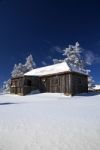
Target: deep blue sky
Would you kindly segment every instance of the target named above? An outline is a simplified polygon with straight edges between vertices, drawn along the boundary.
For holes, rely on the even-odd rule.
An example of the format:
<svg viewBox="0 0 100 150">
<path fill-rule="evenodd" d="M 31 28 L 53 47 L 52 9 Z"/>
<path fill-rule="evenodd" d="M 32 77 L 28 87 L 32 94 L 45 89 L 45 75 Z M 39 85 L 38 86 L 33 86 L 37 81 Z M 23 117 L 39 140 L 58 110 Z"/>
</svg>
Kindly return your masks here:
<svg viewBox="0 0 100 150">
<path fill-rule="evenodd" d="M 92 74 L 96 82 L 96 83 L 100 83 L 100 78 L 99 80 L 100 72 L 100 58 L 99 60 L 100 54 L 100 0 L 91 0 L 93 1 L 87 0 L 0 0 L 0 79 L 0 83 L 8 79 L 15 63 L 19 63 L 20 62 L 24 63 L 26 57 L 31 53 L 38 67 L 43 66 L 43 63 L 52 64 L 52 58 L 60 58 L 62 54 L 58 52 L 60 47 L 62 49 L 70 44 L 74 44 L 78 40 L 80 44 L 85 50 L 90 51 L 97 57 L 98 61 L 94 61 L 92 66 L 89 68 L 92 70 Z"/>
</svg>

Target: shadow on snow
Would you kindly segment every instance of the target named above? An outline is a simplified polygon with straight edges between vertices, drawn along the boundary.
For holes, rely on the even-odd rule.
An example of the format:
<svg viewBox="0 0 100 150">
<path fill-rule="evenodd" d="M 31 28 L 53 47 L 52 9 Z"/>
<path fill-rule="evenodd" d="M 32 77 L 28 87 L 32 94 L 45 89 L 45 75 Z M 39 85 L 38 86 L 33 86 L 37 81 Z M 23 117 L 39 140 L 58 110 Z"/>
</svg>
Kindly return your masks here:
<svg viewBox="0 0 100 150">
<path fill-rule="evenodd" d="M 4 103 L 0 103 L 0 105 L 9 105 L 13 104 L 17 104 L 19 103 L 15 103 L 5 102 Z"/>
<path fill-rule="evenodd" d="M 100 92 L 90 92 L 86 93 L 83 93 L 75 95 L 78 96 L 88 96 L 86 97 L 90 96 L 93 96 L 100 95 Z"/>
</svg>

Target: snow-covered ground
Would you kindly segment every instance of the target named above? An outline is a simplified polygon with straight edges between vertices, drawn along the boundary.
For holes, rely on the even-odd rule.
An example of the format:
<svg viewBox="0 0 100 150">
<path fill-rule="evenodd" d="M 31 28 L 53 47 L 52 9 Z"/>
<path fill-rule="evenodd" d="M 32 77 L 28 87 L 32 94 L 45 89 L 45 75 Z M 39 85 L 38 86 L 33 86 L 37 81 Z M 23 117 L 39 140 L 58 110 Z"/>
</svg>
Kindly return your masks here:
<svg viewBox="0 0 100 150">
<path fill-rule="evenodd" d="M 83 96 L 67 97 L 61 94 L 50 94 L 47 93 L 43 94 L 38 94 L 25 96 L 5 95 L 0 95 L 0 150 L 100 150 L 100 95 L 92 94 L 83 94 Z"/>
</svg>

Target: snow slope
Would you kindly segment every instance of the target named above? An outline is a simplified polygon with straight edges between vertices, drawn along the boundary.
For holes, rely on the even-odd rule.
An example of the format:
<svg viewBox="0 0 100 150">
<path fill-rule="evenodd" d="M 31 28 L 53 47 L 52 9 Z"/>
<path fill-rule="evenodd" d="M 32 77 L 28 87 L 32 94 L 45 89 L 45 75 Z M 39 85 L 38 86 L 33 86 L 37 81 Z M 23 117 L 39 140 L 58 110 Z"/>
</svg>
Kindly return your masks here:
<svg viewBox="0 0 100 150">
<path fill-rule="evenodd" d="M 80 96 L 71 97 L 67 97 L 61 94 L 52 94 L 47 93 L 43 94 L 39 94 L 24 96 L 7 95 L 1 95 L 0 98 L 0 150 L 99 150 L 100 148 L 100 95 L 84 94 Z"/>
</svg>

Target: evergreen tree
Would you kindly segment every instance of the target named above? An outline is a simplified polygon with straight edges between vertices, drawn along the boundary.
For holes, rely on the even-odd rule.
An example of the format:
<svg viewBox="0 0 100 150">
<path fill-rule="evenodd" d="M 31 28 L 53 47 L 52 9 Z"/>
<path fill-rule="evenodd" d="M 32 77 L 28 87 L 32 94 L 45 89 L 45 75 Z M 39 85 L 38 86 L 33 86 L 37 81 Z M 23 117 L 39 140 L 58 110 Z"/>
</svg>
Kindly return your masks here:
<svg viewBox="0 0 100 150">
<path fill-rule="evenodd" d="M 11 72 L 11 76 L 12 78 L 16 77 L 23 76 L 24 72 L 23 71 L 23 66 L 20 62 L 17 66 L 15 63 L 13 71 Z"/>
<path fill-rule="evenodd" d="M 88 90 L 93 91 L 95 86 L 95 81 L 94 81 L 92 76 L 90 75 L 88 78 Z"/>
<path fill-rule="evenodd" d="M 35 61 L 34 63 L 32 55 L 29 55 L 26 59 L 26 60 L 25 64 L 20 63 L 17 65 L 16 63 L 14 66 L 13 71 L 12 69 L 11 76 L 12 78 L 21 77 L 27 72 L 35 68 L 36 66 Z M 5 93 L 9 93 L 10 92 L 10 88 L 11 80 L 9 79 L 10 80 L 4 81 L 2 91 Z"/>
<path fill-rule="evenodd" d="M 88 87 L 89 89 L 93 89 L 95 85 L 95 83 L 92 76 L 90 74 L 90 70 L 86 69 L 86 67 L 88 63 L 82 55 L 83 49 L 81 48 L 79 43 L 77 42 L 76 41 L 75 46 L 71 45 L 69 45 L 69 47 L 64 49 L 63 52 L 64 50 L 63 56 L 64 56 L 66 57 L 62 60 L 57 59 L 53 59 L 54 64 L 56 63 L 60 63 L 64 61 L 66 61 L 69 66 L 73 69 L 73 68 L 80 71 L 84 73 L 87 73 L 88 75 Z"/>
<path fill-rule="evenodd" d="M 13 69 L 11 73 L 11 77 L 13 77 L 13 78 L 17 76 L 17 69 L 18 71 L 17 67 L 18 69 L 17 64 L 15 64 Z"/>
<path fill-rule="evenodd" d="M 36 65 L 34 61 L 33 62 L 33 58 L 31 54 L 26 58 L 26 60 L 25 65 L 24 65 L 26 69 L 26 72 L 31 70 L 37 67 L 36 66 Z"/>
<path fill-rule="evenodd" d="M 27 72 L 35 68 L 36 66 L 35 61 L 34 63 L 33 58 L 31 54 L 26 58 L 26 60 L 25 64 L 20 63 L 17 65 L 15 64 L 12 72 L 11 73 L 11 77 L 12 77 L 15 78 L 13 77 L 18 77 L 22 76 Z"/>
<path fill-rule="evenodd" d="M 84 63 L 83 59 L 81 55 L 82 51 L 82 49 L 77 41 L 75 44 L 75 46 L 71 45 L 69 45 L 69 47 L 64 49 L 63 51 L 65 52 L 63 54 L 66 58 L 63 60 L 67 62 L 70 67 L 72 67 L 76 68 L 80 70 L 84 70 Z"/>
<path fill-rule="evenodd" d="M 10 91 L 11 79 L 6 80 L 8 81 L 4 81 L 3 86 L 3 91 L 2 89 L 3 93 L 10 93 Z"/>
</svg>

